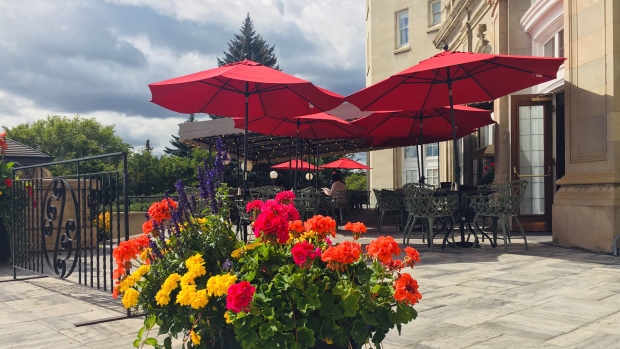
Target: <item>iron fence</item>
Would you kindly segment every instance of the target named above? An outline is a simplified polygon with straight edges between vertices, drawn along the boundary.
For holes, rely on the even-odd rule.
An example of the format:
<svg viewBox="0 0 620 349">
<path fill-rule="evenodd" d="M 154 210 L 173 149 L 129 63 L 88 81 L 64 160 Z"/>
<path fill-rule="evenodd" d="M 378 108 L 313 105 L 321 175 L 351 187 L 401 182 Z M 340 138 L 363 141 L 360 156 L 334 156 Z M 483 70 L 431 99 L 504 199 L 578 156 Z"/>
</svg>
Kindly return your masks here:
<svg viewBox="0 0 620 349">
<path fill-rule="evenodd" d="M 113 153 L 103 155 L 31 166 L 13 168 L 12 205 L 12 218 L 9 224 L 14 272 L 14 279 L 17 279 L 17 270 L 21 269 L 74 281 L 80 284 L 111 292 L 114 285 L 113 271 L 115 266 L 112 251 L 122 241 L 129 240 L 127 153 Z M 67 168 L 74 169 L 73 174 L 62 176 L 50 176 L 48 169 L 61 164 L 66 173 Z M 118 168 L 113 170 L 93 171 L 94 169 L 107 167 Z"/>
</svg>

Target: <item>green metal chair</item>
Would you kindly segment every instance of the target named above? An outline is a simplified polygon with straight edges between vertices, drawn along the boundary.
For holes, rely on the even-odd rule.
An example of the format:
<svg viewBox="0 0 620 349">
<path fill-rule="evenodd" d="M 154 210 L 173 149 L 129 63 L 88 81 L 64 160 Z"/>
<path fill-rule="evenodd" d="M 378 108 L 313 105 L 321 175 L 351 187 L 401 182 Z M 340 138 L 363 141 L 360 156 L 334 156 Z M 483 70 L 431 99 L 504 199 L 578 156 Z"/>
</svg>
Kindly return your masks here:
<svg viewBox="0 0 620 349">
<path fill-rule="evenodd" d="M 423 219 L 423 235 L 427 240 L 427 244 L 434 253 L 434 238 L 441 230 L 434 232 L 434 224 L 436 220 L 440 219 L 447 222 L 451 222 L 450 227 L 454 226 L 454 220 L 453 216 L 454 212 L 458 207 L 458 195 L 451 195 L 433 196 L 434 191 L 426 188 L 422 188 L 411 198 L 411 203 L 414 216 Z M 444 224 L 442 229 L 447 229 L 444 239 L 445 240 L 452 230 L 447 228 Z"/>
<path fill-rule="evenodd" d="M 521 235 L 524 241 L 525 249 L 528 250 L 527 239 L 523 227 L 518 219 L 519 209 L 528 184 L 527 180 L 515 180 L 515 181 L 504 183 L 496 183 L 489 185 L 488 190 L 495 190 L 495 194 L 487 196 L 471 197 L 470 202 L 476 213 L 474 221 L 480 218 L 490 217 L 498 221 L 502 229 L 505 250 L 507 253 L 510 237 L 510 230 L 509 223 L 511 217 L 517 224 Z M 497 230 L 495 227 L 492 235 L 497 236 Z"/>
</svg>

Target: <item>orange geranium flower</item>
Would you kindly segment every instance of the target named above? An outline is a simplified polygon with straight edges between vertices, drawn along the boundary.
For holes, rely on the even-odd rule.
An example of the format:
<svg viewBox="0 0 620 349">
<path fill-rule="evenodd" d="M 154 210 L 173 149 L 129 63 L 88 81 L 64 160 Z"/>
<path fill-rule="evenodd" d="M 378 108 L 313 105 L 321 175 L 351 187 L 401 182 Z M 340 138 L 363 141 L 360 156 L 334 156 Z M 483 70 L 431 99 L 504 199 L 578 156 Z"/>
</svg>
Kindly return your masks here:
<svg viewBox="0 0 620 349">
<path fill-rule="evenodd" d="M 335 238 L 336 234 L 336 222 L 333 218 L 320 215 L 316 215 L 306 221 L 304 227 L 306 232 L 313 231 L 323 240 L 328 234 Z"/>
<path fill-rule="evenodd" d="M 343 270 L 346 266 L 355 262 L 359 259 L 361 252 L 361 245 L 355 242 L 348 241 L 344 241 L 344 242 L 326 249 L 321 256 L 321 260 L 327 264 L 328 268 L 334 270 L 338 269 Z"/>
<path fill-rule="evenodd" d="M 171 212 L 177 209 L 178 205 L 177 202 L 169 198 L 161 200 L 163 201 L 153 203 L 148 211 L 149 215 L 155 220 L 157 224 L 161 224 L 165 220 L 171 218 Z"/>
<path fill-rule="evenodd" d="M 366 248 L 369 256 L 379 259 L 381 262 L 386 263 L 391 260 L 394 255 L 399 255 L 401 251 L 399 247 L 397 242 L 390 236 L 381 236 L 375 240 L 370 243 Z"/>
<path fill-rule="evenodd" d="M 406 257 L 404 258 L 404 262 L 408 267 L 412 267 L 416 264 L 414 263 L 420 262 L 420 257 L 419 253 L 416 249 L 409 246 L 408 246 L 406 248 L 405 246 Z"/>
<path fill-rule="evenodd" d="M 422 299 L 422 295 L 419 293 L 418 284 L 416 280 L 412 278 L 410 274 L 406 273 L 402 273 L 398 279 L 394 281 L 394 298 L 397 302 L 404 303 L 412 305 L 418 303 Z"/>
<path fill-rule="evenodd" d="M 353 222 L 348 222 L 344 227 L 344 229 L 352 232 L 355 240 L 361 237 L 361 235 L 367 232 L 367 229 L 363 222 L 359 222 L 351 223 Z"/>
<path fill-rule="evenodd" d="M 143 233 L 146 234 L 150 234 L 154 229 L 153 222 L 152 220 L 148 220 L 142 225 Z"/>
<path fill-rule="evenodd" d="M 295 236 L 297 236 L 302 233 L 304 232 L 304 226 L 301 220 L 294 220 L 296 221 L 292 221 L 289 225 L 289 229 L 290 231 L 295 233 Z"/>
</svg>

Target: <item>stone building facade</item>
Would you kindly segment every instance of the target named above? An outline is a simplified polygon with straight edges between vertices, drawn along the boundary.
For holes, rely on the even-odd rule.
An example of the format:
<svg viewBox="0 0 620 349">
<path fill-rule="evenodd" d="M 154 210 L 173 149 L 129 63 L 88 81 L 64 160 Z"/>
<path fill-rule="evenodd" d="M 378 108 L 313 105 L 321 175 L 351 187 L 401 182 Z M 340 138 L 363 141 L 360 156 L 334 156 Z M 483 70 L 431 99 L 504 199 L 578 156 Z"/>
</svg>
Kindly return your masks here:
<svg viewBox="0 0 620 349">
<path fill-rule="evenodd" d="M 613 238 L 620 233 L 620 6 L 613 0 L 378 0 L 366 0 L 367 85 L 380 81 L 437 53 L 445 46 L 452 50 L 501 54 L 567 57 L 555 80 L 491 101 L 481 107 L 492 108 L 494 119 L 497 123 L 461 140 L 459 161 L 463 171 L 461 182 L 475 186 L 485 158 L 475 157 L 476 149 L 490 144 L 494 146 L 495 181 L 508 181 L 520 178 L 529 180 L 528 189 L 521 211 L 520 219 L 529 231 L 552 231 L 554 243 L 569 246 L 576 246 L 599 251 L 611 251 Z M 407 182 L 407 171 L 415 165 L 403 147 L 389 150 L 370 152 L 368 156 L 371 168 L 369 182 L 370 188 L 396 188 Z M 426 167 L 438 171 L 437 182 L 452 181 L 452 147 L 448 141 L 439 145 L 439 156 L 425 157 Z"/>
</svg>

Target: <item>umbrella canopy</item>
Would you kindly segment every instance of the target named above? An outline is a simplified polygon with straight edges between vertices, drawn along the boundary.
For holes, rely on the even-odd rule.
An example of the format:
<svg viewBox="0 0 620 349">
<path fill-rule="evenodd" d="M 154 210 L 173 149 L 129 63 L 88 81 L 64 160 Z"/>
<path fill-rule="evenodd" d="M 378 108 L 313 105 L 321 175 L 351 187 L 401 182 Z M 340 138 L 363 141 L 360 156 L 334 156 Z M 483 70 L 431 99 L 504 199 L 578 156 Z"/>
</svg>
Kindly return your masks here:
<svg viewBox="0 0 620 349">
<path fill-rule="evenodd" d="M 181 113 L 207 113 L 230 117 L 245 117 L 246 123 L 249 119 L 268 115 L 282 117 L 292 117 L 310 114 L 331 109 L 342 103 L 342 96 L 318 87 L 309 82 L 249 60 L 245 60 L 208 70 L 155 83 L 149 84 L 152 95 L 152 102 L 171 110 Z M 247 126 L 244 131 L 244 168 L 247 168 L 247 135 L 248 131 Z M 244 175 L 244 198 L 247 193 L 247 180 Z"/>
<path fill-rule="evenodd" d="M 170 110 L 186 114 L 203 112 L 228 117 L 244 117 L 253 118 L 267 115 L 279 117 L 291 117 L 311 114 L 332 109 L 342 103 L 343 97 L 337 94 L 316 86 L 310 82 L 249 60 L 244 60 L 216 68 L 155 83 L 149 84 L 152 95 L 152 102 Z"/>
<path fill-rule="evenodd" d="M 389 141 L 390 144 L 407 143 L 407 138 L 415 138 L 412 143 L 417 145 L 435 142 L 439 140 L 443 141 L 452 139 L 453 130 L 451 119 L 451 110 L 448 106 L 421 111 L 408 111 L 376 112 L 370 115 L 352 122 L 365 128 L 368 136 L 373 138 L 373 145 L 385 146 Z M 458 105 L 454 107 L 457 140 L 481 127 L 496 123 L 491 117 L 491 112 L 487 110 Z M 424 161 L 418 161 L 418 168 L 420 175 L 420 183 L 424 183 Z M 422 147 L 419 160 L 424 158 L 424 148 Z"/>
<path fill-rule="evenodd" d="M 346 100 L 364 110 L 422 110 L 449 105 L 452 110 L 453 105 L 493 100 L 508 94 L 555 78 L 559 67 L 566 58 L 500 55 L 444 51 L 390 77 L 348 96 Z M 451 115 L 453 128 L 454 156 L 454 181 L 459 182 L 460 170 L 458 163 L 457 133 L 454 119 Z"/>
<path fill-rule="evenodd" d="M 356 138 L 360 136 L 364 131 L 362 127 L 356 126 L 340 118 L 322 112 L 314 114 L 290 118 L 284 118 L 269 116 L 264 116 L 248 120 L 248 130 L 266 135 L 285 136 L 297 136 L 298 129 L 300 138 L 320 139 L 339 139 Z M 242 118 L 233 118 L 236 127 L 241 128 L 245 127 L 245 120 Z"/>
<path fill-rule="evenodd" d="M 346 158 L 341 158 L 337 160 L 323 165 L 319 167 L 322 169 L 327 169 L 331 168 L 338 169 L 361 169 L 368 170 L 371 168 L 367 166 L 356 161 Z"/>
<path fill-rule="evenodd" d="M 450 111 L 450 107 L 440 107 L 421 111 L 402 111 L 376 112 L 370 115 L 350 122 L 354 125 L 359 126 L 365 129 L 364 136 L 376 138 L 387 137 L 394 138 L 413 137 L 420 136 L 420 143 L 415 144 L 423 144 L 426 137 L 443 138 L 451 139 L 453 130 Z M 496 123 L 491 117 L 491 111 L 460 105 L 454 106 L 457 139 L 462 137 L 481 127 Z"/>
<path fill-rule="evenodd" d="M 316 166 L 312 164 L 302 160 L 292 160 L 294 161 L 289 161 L 275 165 L 271 166 L 272 169 L 283 169 L 304 170 L 317 170 Z"/>
</svg>

